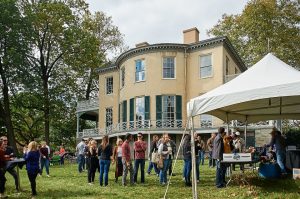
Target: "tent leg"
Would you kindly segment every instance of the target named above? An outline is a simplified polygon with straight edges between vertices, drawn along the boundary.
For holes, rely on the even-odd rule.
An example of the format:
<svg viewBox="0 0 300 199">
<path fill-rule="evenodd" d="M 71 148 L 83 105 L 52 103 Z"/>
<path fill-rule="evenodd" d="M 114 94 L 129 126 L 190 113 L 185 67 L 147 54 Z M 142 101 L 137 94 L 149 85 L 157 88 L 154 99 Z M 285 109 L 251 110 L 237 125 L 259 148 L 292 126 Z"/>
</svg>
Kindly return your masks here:
<svg viewBox="0 0 300 199">
<path fill-rule="evenodd" d="M 246 142 L 247 144 L 247 119 L 245 122 L 244 134 L 245 144 L 245 150 L 247 146 Z"/>
<path fill-rule="evenodd" d="M 195 148 L 194 131 L 194 119 L 192 116 L 191 121 L 191 127 L 192 125 L 191 132 L 191 144 L 192 160 L 192 187 L 193 195 L 193 199 L 197 199 L 198 198 L 197 193 L 197 186 L 196 169 L 196 161 Z"/>
</svg>

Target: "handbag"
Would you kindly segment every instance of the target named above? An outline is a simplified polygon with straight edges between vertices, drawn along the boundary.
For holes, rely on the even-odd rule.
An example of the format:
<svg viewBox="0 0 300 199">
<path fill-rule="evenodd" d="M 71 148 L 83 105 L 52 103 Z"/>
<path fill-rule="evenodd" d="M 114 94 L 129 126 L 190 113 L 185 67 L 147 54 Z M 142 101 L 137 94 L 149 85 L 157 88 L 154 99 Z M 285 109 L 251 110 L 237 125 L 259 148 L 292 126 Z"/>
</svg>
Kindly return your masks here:
<svg viewBox="0 0 300 199">
<path fill-rule="evenodd" d="M 160 154 L 159 157 L 159 161 L 157 163 L 157 168 L 162 169 L 163 169 L 163 165 L 164 167 L 163 162 L 163 158 Z"/>
<path fill-rule="evenodd" d="M 157 164 L 159 160 L 159 156 L 157 152 L 153 152 L 151 155 L 151 161 L 152 163 L 156 163 Z"/>
</svg>

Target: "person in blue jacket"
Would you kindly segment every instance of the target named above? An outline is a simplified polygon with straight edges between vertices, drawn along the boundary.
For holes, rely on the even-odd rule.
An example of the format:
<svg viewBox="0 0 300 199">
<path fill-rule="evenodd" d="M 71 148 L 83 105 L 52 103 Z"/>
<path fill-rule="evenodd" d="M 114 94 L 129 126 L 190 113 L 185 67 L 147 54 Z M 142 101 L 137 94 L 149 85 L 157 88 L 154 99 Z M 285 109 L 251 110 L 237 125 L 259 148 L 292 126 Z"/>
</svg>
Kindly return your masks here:
<svg viewBox="0 0 300 199">
<path fill-rule="evenodd" d="M 24 151 L 24 158 L 26 161 L 26 168 L 28 177 L 31 185 L 32 193 L 32 198 L 33 198 L 37 195 L 36 188 L 36 178 L 40 170 L 39 165 L 40 153 L 38 149 L 37 148 L 37 143 L 34 141 L 33 141 L 28 144 L 28 149 L 24 148 L 23 153 Z"/>
</svg>

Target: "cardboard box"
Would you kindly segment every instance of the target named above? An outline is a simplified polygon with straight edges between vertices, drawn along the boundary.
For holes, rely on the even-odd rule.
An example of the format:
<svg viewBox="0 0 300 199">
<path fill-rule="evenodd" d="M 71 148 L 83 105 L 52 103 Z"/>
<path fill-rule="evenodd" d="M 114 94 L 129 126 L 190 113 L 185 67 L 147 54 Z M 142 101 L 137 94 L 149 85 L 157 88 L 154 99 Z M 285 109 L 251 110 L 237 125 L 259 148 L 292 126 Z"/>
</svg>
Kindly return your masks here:
<svg viewBox="0 0 300 199">
<path fill-rule="evenodd" d="M 300 168 L 293 168 L 293 179 L 296 179 L 294 180 L 299 179 L 300 179 Z"/>
<path fill-rule="evenodd" d="M 235 153 L 231 154 L 223 154 L 223 162 L 250 162 L 252 160 L 251 153 Z"/>
</svg>

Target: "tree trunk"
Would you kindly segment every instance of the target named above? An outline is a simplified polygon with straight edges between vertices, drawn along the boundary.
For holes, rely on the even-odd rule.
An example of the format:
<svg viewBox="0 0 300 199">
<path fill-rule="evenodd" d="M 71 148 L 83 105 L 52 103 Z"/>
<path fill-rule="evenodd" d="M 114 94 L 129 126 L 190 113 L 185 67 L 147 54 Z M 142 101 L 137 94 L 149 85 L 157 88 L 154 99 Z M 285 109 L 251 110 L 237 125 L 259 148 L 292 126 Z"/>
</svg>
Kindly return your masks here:
<svg viewBox="0 0 300 199">
<path fill-rule="evenodd" d="M 92 69 L 90 69 L 89 78 L 88 82 L 87 87 L 85 98 L 85 100 L 89 100 L 90 98 L 91 89 L 92 85 L 92 71 L 93 73 Z"/>
<path fill-rule="evenodd" d="M 49 95 L 48 82 L 48 78 L 44 76 L 43 79 L 43 86 L 44 104 L 44 120 L 45 124 L 44 128 L 45 134 L 45 140 L 48 145 L 50 144 L 49 132 L 50 126 L 50 106 Z"/>
<path fill-rule="evenodd" d="M 2 64 L 0 59 L 0 76 L 2 80 L 2 86 L 3 102 L 3 106 L 0 102 L 1 106 L 1 110 L 2 114 L 1 115 L 4 121 L 6 128 L 7 132 L 7 136 L 9 143 L 10 146 L 12 146 L 16 154 L 18 154 L 18 151 L 16 145 L 14 133 L 11 116 L 9 97 L 8 91 L 9 91 L 7 83 L 7 80 L 4 72 L 5 72 Z"/>
<path fill-rule="evenodd" d="M 3 89 L 3 91 L 2 89 L 4 99 L 3 100 L 4 105 L 3 109 L 4 113 L 3 116 L 4 116 L 3 120 L 4 120 L 7 132 L 7 136 L 9 143 L 10 146 L 12 146 L 16 154 L 18 154 L 18 151 L 16 145 L 14 133 L 12 121 L 11 116 L 10 106 L 9 99 L 8 91 L 8 87 L 4 82 Z"/>
</svg>

